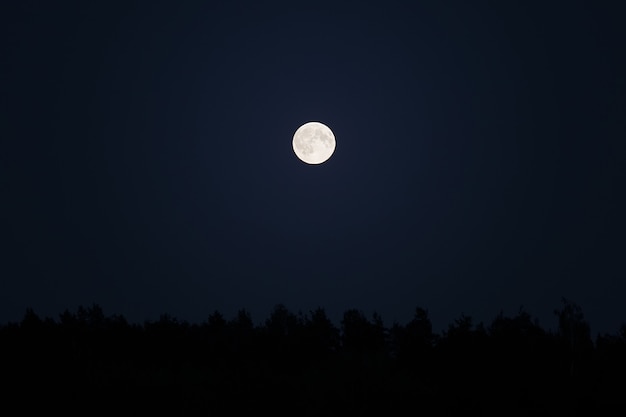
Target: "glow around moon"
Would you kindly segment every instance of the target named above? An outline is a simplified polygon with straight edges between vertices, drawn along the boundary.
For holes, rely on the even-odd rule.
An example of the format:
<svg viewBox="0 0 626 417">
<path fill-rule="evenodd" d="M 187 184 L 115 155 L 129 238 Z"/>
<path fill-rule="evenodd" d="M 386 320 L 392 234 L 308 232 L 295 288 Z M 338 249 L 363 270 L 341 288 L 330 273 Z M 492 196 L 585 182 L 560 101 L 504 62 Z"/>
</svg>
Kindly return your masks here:
<svg viewBox="0 0 626 417">
<path fill-rule="evenodd" d="M 335 137 L 330 128 L 319 122 L 308 122 L 298 128 L 294 135 L 292 144 L 294 152 L 299 159 L 308 164 L 320 164 L 329 159 L 334 152 L 336 145 Z"/>
</svg>

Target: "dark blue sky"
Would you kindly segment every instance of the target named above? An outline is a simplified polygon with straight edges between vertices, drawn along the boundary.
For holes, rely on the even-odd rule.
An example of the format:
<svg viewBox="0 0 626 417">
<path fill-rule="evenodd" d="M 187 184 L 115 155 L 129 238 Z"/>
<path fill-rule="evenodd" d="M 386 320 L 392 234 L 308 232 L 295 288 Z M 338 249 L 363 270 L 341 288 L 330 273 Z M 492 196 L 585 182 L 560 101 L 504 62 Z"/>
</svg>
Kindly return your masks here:
<svg viewBox="0 0 626 417">
<path fill-rule="evenodd" d="M 131 2 L 76 2 L 14 1 L 0 6 L 1 49 L 0 82 L 0 168 L 1 206 L 0 321 L 20 320 L 27 306 L 54 318 L 63 310 L 98 302 L 108 314 L 124 314 L 131 322 L 158 318 L 163 312 L 187 321 L 203 321 L 216 308 L 229 318 L 245 307 L 256 322 L 266 319 L 274 305 L 281 302 L 294 311 L 324 307 L 335 321 L 350 307 L 381 314 L 386 324 L 409 321 L 416 306 L 428 309 L 437 331 L 464 313 L 487 323 L 501 310 L 514 315 L 522 305 L 548 329 L 555 323 L 552 313 L 563 296 L 580 304 L 594 331 L 614 332 L 626 318 L 625 196 L 626 82 L 624 12 L 620 2 L 434 1 L 401 2 Z M 293 155 L 291 137 L 300 124 L 314 120 L 327 124 L 335 133 L 338 147 L 330 160 L 319 166 L 305 165 Z"/>
</svg>

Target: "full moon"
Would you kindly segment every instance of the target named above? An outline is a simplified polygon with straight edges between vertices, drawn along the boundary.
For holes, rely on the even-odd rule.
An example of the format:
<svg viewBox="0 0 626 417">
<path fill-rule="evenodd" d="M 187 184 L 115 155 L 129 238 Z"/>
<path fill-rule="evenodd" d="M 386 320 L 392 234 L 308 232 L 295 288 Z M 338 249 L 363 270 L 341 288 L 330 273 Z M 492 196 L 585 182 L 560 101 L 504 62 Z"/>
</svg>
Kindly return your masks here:
<svg viewBox="0 0 626 417">
<path fill-rule="evenodd" d="M 307 122 L 296 130 L 292 143 L 294 152 L 299 159 L 308 164 L 321 164 L 330 158 L 334 151 L 336 146 L 335 136 L 329 127 L 319 122 Z"/>
</svg>

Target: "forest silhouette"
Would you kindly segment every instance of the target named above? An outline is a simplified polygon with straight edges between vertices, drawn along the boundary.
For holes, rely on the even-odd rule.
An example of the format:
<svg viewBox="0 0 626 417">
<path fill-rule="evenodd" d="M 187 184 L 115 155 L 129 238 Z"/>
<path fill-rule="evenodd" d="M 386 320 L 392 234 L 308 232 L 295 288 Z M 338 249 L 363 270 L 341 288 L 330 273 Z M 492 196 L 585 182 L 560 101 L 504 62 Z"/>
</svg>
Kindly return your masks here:
<svg viewBox="0 0 626 417">
<path fill-rule="evenodd" d="M 498 315 L 489 324 L 475 323 L 470 316 L 462 315 L 439 334 L 434 333 L 427 310 L 418 307 L 409 323 L 385 326 L 380 315 L 367 316 L 356 308 L 345 311 L 337 327 L 321 307 L 306 314 L 292 312 L 278 303 L 263 324 L 255 325 L 248 311 L 242 308 L 231 320 L 216 311 L 201 323 L 190 323 L 165 314 L 157 320 L 134 325 L 120 315 L 106 316 L 99 305 L 78 308 L 76 312 L 63 311 L 57 319 L 41 318 L 31 309 L 27 309 L 21 321 L 0 326 L 1 368 L 5 412 L 10 403 L 18 404 L 22 413 L 40 409 L 88 412 L 103 411 L 147 412 L 220 415 L 267 412 L 277 415 L 317 416 L 404 415 L 587 415 L 601 409 L 626 416 L 626 323 L 614 334 L 602 334 L 593 339 L 581 307 L 565 298 L 554 312 L 559 321 L 556 330 L 543 329 L 535 318 L 521 308 L 515 316 Z"/>
</svg>

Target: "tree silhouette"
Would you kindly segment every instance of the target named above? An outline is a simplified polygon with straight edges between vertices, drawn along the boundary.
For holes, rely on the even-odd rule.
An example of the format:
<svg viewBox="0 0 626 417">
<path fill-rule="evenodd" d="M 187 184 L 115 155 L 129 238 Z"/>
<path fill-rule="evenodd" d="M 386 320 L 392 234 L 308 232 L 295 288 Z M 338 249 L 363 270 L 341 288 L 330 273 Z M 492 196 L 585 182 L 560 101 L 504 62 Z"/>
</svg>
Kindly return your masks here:
<svg viewBox="0 0 626 417">
<path fill-rule="evenodd" d="M 562 308 L 554 310 L 554 314 L 558 317 L 558 333 L 563 343 L 567 344 L 568 354 L 568 363 L 569 373 L 572 377 L 583 370 L 584 366 L 588 364 L 593 344 L 590 334 L 590 326 L 585 320 L 580 306 L 562 297 Z"/>
<path fill-rule="evenodd" d="M 384 328 L 381 320 L 379 316 L 375 315 L 373 323 L 369 321 L 361 311 L 354 309 L 345 310 L 341 323 L 342 331 L 342 346 L 345 352 L 357 356 L 382 352 L 385 348 L 385 339 Z"/>
<path fill-rule="evenodd" d="M 313 311 L 305 318 L 304 329 L 305 356 L 306 355 L 314 360 L 320 360 L 327 359 L 339 350 L 340 344 L 340 336 L 339 329 L 335 327 L 331 321 L 327 316 L 325 310 L 320 307 Z"/>
<path fill-rule="evenodd" d="M 393 353 L 400 360 L 404 362 L 410 358 L 423 357 L 429 354 L 436 340 L 435 336 L 432 330 L 432 324 L 428 316 L 428 311 L 418 306 L 415 311 L 413 319 L 403 326 L 395 322 L 391 330 L 391 348 Z"/>
<path fill-rule="evenodd" d="M 464 313 L 439 334 L 434 334 L 427 309 L 416 308 L 413 318 L 406 324 L 396 323 L 388 330 L 378 313 L 369 318 L 357 309 L 346 310 L 338 328 L 320 307 L 306 315 L 291 313 L 283 304 L 277 304 L 262 325 L 255 326 L 247 310 L 242 309 L 229 321 L 216 310 L 201 324 L 191 324 L 163 313 L 158 320 L 131 325 L 122 315 L 107 316 L 97 303 L 73 312 L 64 309 L 57 321 L 39 316 L 29 307 L 20 322 L 0 326 L 0 382 L 8 388 L 3 397 L 6 406 L 18 404 L 11 393 L 27 392 L 31 397 L 44 399 L 51 406 L 68 408 L 67 401 L 78 411 L 91 410 L 95 403 L 112 410 L 123 408 L 134 413 L 163 412 L 217 415 L 263 412 L 278 414 L 328 415 L 395 414 L 405 413 L 446 415 L 507 413 L 516 415 L 575 414 L 596 414 L 608 409 L 625 414 L 626 324 L 612 334 L 598 335 L 595 345 L 590 339 L 590 328 L 579 306 L 565 299 L 555 313 L 559 321 L 556 331 L 545 330 L 523 308 L 514 316 L 497 315 L 486 328 Z"/>
</svg>

